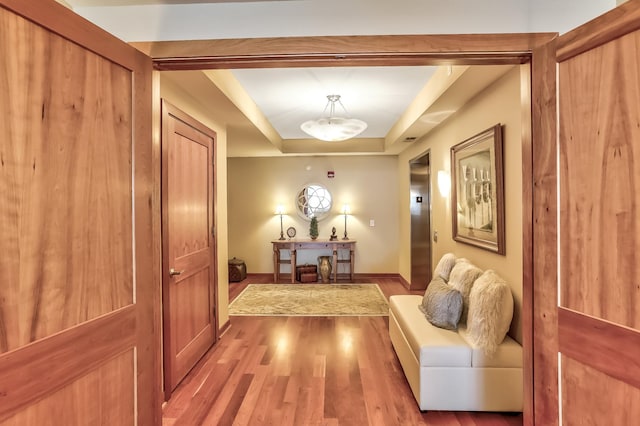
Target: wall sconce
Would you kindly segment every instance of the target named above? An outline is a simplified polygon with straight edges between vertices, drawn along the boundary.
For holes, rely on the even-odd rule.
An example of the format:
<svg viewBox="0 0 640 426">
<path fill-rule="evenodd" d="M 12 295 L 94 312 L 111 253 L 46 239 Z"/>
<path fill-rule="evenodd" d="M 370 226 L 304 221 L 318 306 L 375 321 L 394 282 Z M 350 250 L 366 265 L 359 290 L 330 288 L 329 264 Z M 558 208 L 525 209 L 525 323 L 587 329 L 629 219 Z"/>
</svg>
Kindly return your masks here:
<svg viewBox="0 0 640 426">
<path fill-rule="evenodd" d="M 439 191 L 442 197 L 447 197 L 450 195 L 451 185 L 451 181 L 449 173 L 445 171 L 438 171 L 437 175 L 437 179 Z"/>
<path fill-rule="evenodd" d="M 278 205 L 276 209 L 276 210 L 275 214 L 280 216 L 280 228 L 281 226 L 280 236 L 279 240 L 285 240 L 283 229 L 283 220 L 284 208 L 282 205 Z"/>
<path fill-rule="evenodd" d="M 347 217 L 350 212 L 350 208 L 348 204 L 344 204 L 342 210 L 343 215 L 344 213 L 344 222 L 345 220 L 344 229 L 344 235 L 343 240 L 349 240 L 347 233 Z"/>
</svg>

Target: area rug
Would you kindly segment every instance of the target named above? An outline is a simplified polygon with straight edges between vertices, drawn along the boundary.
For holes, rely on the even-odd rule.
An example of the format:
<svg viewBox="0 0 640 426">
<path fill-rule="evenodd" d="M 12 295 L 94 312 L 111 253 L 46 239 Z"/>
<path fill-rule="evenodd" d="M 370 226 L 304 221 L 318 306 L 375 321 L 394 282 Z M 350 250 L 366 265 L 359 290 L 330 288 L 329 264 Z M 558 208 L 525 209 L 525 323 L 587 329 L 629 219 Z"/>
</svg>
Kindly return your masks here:
<svg viewBox="0 0 640 426">
<path fill-rule="evenodd" d="M 251 284 L 229 305 L 229 315 L 244 316 L 388 316 L 388 305 L 387 301 L 377 284 Z"/>
</svg>

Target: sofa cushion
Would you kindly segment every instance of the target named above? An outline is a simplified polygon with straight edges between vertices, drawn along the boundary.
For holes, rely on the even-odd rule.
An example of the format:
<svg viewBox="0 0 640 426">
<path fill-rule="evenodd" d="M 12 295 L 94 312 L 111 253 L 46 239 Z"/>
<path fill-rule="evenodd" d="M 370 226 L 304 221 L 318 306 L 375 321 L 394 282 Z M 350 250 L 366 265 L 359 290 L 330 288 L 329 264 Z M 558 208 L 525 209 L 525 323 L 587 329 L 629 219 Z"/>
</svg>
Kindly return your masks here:
<svg viewBox="0 0 640 426">
<path fill-rule="evenodd" d="M 499 275 L 492 270 L 487 270 L 475 282 L 469 296 L 469 308 L 467 325 L 468 336 L 473 344 L 483 349 L 487 355 L 491 355 L 496 351 L 498 346 L 504 339 L 509 329 L 513 314 L 513 298 L 509 286 Z"/>
<path fill-rule="evenodd" d="M 463 309 L 460 322 L 464 324 L 466 322 L 469 305 L 469 294 L 475 280 L 482 274 L 482 270 L 481 270 L 466 259 L 462 258 L 459 258 L 451 271 L 448 284 L 461 293 L 463 298 Z"/>
<path fill-rule="evenodd" d="M 460 327 L 457 332 L 472 346 L 472 358 L 471 362 L 473 367 L 496 368 L 523 368 L 523 354 L 522 347 L 517 341 L 513 340 L 510 336 L 506 336 L 502 342 L 498 346 L 493 354 L 489 355 L 480 347 L 474 344 L 468 334 L 468 329 L 464 327 Z"/>
<path fill-rule="evenodd" d="M 427 320 L 432 324 L 438 327 L 451 330 L 457 329 L 458 323 L 462 312 L 463 300 L 461 293 L 447 284 L 439 275 L 433 279 L 429 284 L 426 290 L 419 308 L 424 314 Z"/>
<path fill-rule="evenodd" d="M 389 301 L 391 315 L 396 319 L 420 366 L 433 367 L 471 367 L 471 347 L 457 332 L 436 327 L 429 323 L 418 307 L 421 303 L 422 295 L 395 295 L 390 297 Z"/>
<path fill-rule="evenodd" d="M 441 258 L 434 270 L 433 275 L 434 278 L 441 277 L 445 282 L 449 280 L 450 273 L 452 269 L 456 262 L 456 256 L 452 253 L 445 253 Z"/>
</svg>

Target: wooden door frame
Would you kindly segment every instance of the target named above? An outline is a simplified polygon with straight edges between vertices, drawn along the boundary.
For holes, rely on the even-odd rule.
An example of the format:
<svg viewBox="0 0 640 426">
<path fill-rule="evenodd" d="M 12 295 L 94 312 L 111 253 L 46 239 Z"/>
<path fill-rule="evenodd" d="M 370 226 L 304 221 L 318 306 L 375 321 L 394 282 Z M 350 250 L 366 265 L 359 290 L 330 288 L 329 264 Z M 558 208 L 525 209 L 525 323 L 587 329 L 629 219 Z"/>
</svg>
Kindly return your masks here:
<svg viewBox="0 0 640 426">
<path fill-rule="evenodd" d="M 412 176 L 411 165 L 415 163 L 416 161 L 428 156 L 429 164 L 429 227 L 428 231 L 429 247 L 430 270 L 427 275 L 428 279 L 427 284 L 429 283 L 432 277 L 433 266 L 433 245 L 431 241 L 433 219 L 432 214 L 432 210 L 433 202 L 432 204 L 433 192 L 433 176 L 431 172 L 431 148 L 428 148 L 409 160 L 409 181 L 411 186 L 412 180 Z M 413 290 L 425 290 L 423 289 L 416 289 L 413 282 L 413 247 L 412 245 L 410 254 L 411 262 L 410 276 L 408 289 Z M 413 230 L 413 227 L 410 223 L 410 237 Z"/>
<path fill-rule="evenodd" d="M 161 182 L 159 189 L 161 194 L 162 240 L 162 320 L 163 340 L 162 349 L 163 371 L 163 387 L 164 397 L 167 402 L 172 394 L 171 386 L 166 385 L 171 374 L 169 361 L 165 355 L 170 351 L 170 323 L 168 314 L 170 310 L 169 287 L 171 280 L 169 273 L 170 267 L 168 231 L 169 220 L 168 215 L 168 201 L 165 190 L 168 183 L 168 146 L 164 141 L 168 140 L 168 130 L 167 121 L 170 116 L 192 127 L 198 131 L 212 138 L 210 169 L 213 180 L 212 196 L 209 215 L 209 220 L 212 227 L 208 235 L 211 249 L 210 290 L 210 305 L 215 309 L 209 313 L 213 324 L 214 342 L 218 340 L 220 334 L 217 302 L 218 294 L 217 247 L 217 236 L 212 232 L 216 227 L 216 205 L 217 181 L 215 177 L 216 169 L 216 155 L 217 133 L 167 101 L 157 97 L 160 108 L 160 128 L 161 136 L 160 140 L 161 152 L 160 178 Z"/>
<path fill-rule="evenodd" d="M 523 308 L 524 388 L 524 425 L 558 423 L 557 365 L 557 315 L 556 308 L 557 270 L 557 251 L 556 90 L 555 33 L 525 34 L 356 36 L 327 36 L 152 42 L 138 42 L 133 45 L 153 58 L 155 70 L 183 70 L 331 66 L 459 65 L 521 64 L 523 133 L 522 137 L 523 211 L 522 223 L 523 263 Z"/>
</svg>

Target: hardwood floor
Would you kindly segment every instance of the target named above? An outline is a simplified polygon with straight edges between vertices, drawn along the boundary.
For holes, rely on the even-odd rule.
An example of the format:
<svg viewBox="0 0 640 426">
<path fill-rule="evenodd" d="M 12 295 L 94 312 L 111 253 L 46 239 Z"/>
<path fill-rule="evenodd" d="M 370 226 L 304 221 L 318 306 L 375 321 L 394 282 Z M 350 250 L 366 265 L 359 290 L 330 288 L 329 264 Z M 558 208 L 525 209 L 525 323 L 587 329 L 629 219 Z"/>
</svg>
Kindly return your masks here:
<svg viewBox="0 0 640 426">
<path fill-rule="evenodd" d="M 179 385 L 163 412 L 163 425 L 326 425 L 330 426 L 345 425 L 474 425 L 501 426 L 522 425 L 522 416 L 518 414 L 452 412 L 420 412 L 389 340 L 387 317 L 232 317 L 230 328 Z M 377 282 L 386 296 L 410 293 L 396 278 L 360 279 L 355 282 Z M 272 276 L 250 276 L 241 283 L 231 283 L 229 292 L 231 301 L 249 284 L 272 282 Z"/>
</svg>

